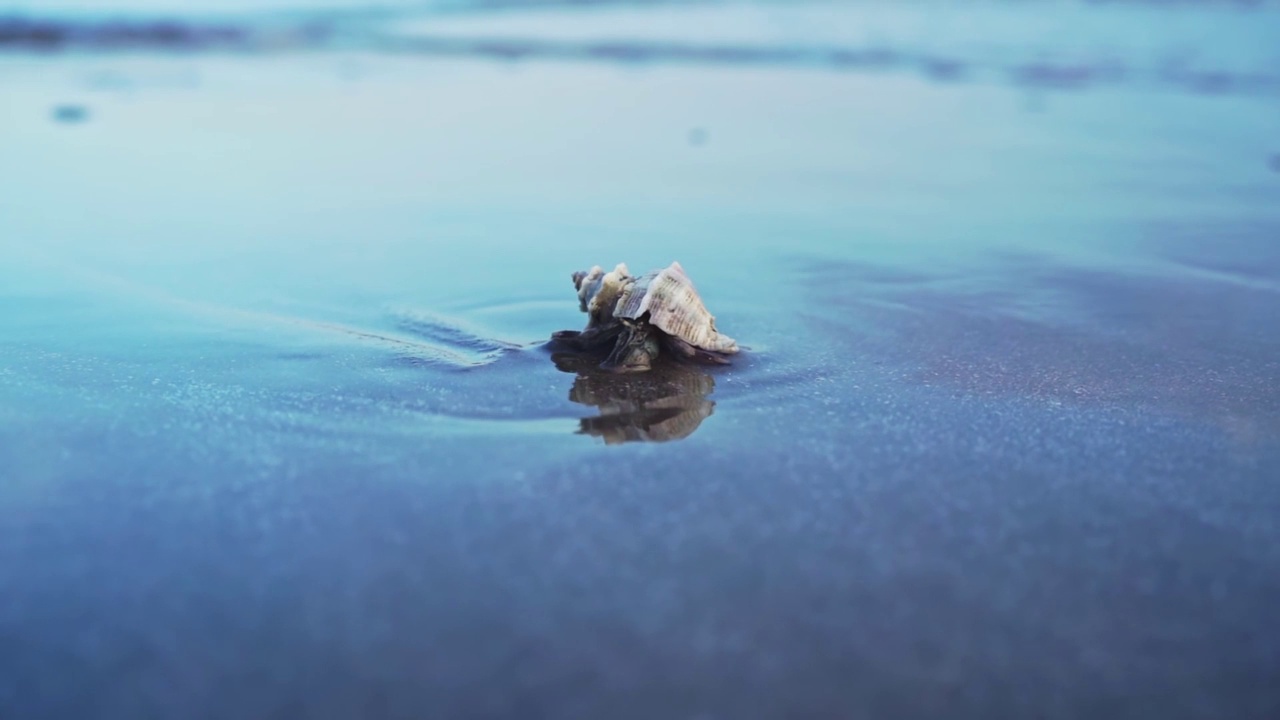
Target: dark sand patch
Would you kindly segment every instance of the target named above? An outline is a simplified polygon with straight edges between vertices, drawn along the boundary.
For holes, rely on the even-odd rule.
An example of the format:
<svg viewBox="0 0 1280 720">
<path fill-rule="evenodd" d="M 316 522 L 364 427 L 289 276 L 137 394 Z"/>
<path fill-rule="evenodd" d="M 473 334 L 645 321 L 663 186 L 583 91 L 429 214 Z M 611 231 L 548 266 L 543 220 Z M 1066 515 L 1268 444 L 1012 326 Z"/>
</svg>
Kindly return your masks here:
<svg viewBox="0 0 1280 720">
<path fill-rule="evenodd" d="M 1280 337 L 1270 330 L 1280 319 L 1274 259 L 1255 254 L 1250 283 L 1169 271 L 1144 272 L 1065 266 L 1048 259 L 1020 258 L 998 261 L 963 276 L 907 276 L 906 282 L 877 268 L 825 263 L 813 271 L 821 301 L 852 310 L 854 322 L 842 329 L 829 315 L 816 318 L 834 337 L 844 337 L 852 354 L 913 369 L 916 382 L 953 388 L 968 394 L 1172 410 L 1189 417 L 1247 427 L 1280 438 Z M 1229 267 L 1230 253 L 1211 254 L 1206 265 Z M 1249 242 L 1262 242 L 1255 233 Z"/>
</svg>

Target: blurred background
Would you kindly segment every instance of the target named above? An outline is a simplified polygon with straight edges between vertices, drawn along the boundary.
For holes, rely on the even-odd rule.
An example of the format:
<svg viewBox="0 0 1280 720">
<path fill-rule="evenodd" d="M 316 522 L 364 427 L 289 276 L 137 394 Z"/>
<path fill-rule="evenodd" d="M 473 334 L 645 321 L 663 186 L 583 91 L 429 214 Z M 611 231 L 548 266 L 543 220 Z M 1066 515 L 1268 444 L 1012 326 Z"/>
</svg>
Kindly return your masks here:
<svg viewBox="0 0 1280 720">
<path fill-rule="evenodd" d="M 863 0 L 715 2 L 448 0 L 0 0 L 0 718 L 270 717 L 1049 717 L 1275 718 L 1280 711 L 1280 524 L 1280 6 L 1267 0 Z M 721 328 L 746 348 L 727 369 L 668 364 L 644 376 L 616 377 L 543 344 L 553 331 L 582 328 L 570 273 L 625 262 L 638 273 L 676 260 L 689 272 Z"/>
</svg>

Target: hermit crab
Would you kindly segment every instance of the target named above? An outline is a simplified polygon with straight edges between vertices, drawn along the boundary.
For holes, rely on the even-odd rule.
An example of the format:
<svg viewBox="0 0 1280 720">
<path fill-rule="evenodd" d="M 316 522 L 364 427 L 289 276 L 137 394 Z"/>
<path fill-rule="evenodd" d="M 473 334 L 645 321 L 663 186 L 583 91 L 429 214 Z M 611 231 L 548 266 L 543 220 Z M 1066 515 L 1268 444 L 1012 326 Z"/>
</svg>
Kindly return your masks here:
<svg viewBox="0 0 1280 720">
<path fill-rule="evenodd" d="M 611 349 L 600 367 L 617 372 L 643 372 L 649 369 L 663 350 L 679 358 L 726 365 L 729 356 L 738 352 L 737 342 L 716 330 L 715 319 L 708 311 L 690 280 L 677 261 L 669 266 L 634 278 L 623 263 L 607 274 L 600 266 L 572 275 L 582 311 L 588 314 L 588 323 L 584 331 L 564 331 L 553 334 L 553 340 L 577 350 Z"/>
</svg>

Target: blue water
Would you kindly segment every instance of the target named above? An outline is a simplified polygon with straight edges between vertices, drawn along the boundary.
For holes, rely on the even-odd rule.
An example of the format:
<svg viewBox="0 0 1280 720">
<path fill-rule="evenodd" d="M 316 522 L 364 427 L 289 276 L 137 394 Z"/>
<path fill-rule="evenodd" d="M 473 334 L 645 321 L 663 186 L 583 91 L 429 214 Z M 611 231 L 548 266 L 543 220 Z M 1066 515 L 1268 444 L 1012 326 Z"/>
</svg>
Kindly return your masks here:
<svg viewBox="0 0 1280 720">
<path fill-rule="evenodd" d="M 11 42 L 0 66 L 0 718 L 283 717 L 754 718 L 859 716 L 1273 718 L 1280 709 L 1280 639 L 1271 616 L 1280 598 L 1280 143 L 1275 54 L 1262 41 L 1278 14 L 1263 8 L 1065 3 L 1033 15 L 1022 4 L 984 3 L 934 16 L 883 3 L 666 6 L 331 17 L 333 33 L 282 35 L 301 15 L 229 11 L 232 42 L 180 45 L 168 31 L 104 44 L 98 18 L 35 8 L 72 29 L 53 47 Z M 583 327 L 569 273 L 625 260 L 637 272 L 675 260 L 689 270 L 721 328 L 747 348 L 728 368 L 669 365 L 621 379 L 542 345 L 553 331 Z"/>
</svg>

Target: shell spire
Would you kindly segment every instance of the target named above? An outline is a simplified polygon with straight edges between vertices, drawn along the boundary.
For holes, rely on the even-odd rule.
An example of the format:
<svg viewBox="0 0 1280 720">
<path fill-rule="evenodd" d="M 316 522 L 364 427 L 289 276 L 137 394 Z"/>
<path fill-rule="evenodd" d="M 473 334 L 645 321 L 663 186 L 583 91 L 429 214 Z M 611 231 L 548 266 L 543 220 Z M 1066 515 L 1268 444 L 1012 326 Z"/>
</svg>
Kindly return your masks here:
<svg viewBox="0 0 1280 720">
<path fill-rule="evenodd" d="M 580 310 L 589 314 L 592 324 L 603 325 L 613 321 L 615 308 L 619 298 L 634 280 L 624 263 L 619 263 L 614 270 L 607 273 L 599 266 L 594 266 L 590 271 L 584 272 L 579 271 L 573 274 L 574 283 L 578 291 Z"/>
</svg>

